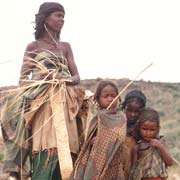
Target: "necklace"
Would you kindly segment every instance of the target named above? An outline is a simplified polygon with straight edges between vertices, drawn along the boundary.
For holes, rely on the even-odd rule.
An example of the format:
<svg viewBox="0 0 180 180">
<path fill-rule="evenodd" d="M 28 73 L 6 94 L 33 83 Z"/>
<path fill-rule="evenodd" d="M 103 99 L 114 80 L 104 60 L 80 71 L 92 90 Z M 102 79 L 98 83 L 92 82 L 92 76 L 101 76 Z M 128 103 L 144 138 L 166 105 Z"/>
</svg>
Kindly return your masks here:
<svg viewBox="0 0 180 180">
<path fill-rule="evenodd" d="M 42 39 L 42 41 L 46 43 L 54 46 L 55 47 L 58 45 L 52 41 L 51 41 L 47 39 Z"/>
<path fill-rule="evenodd" d="M 62 57 L 64 57 L 62 51 L 60 44 L 55 40 L 55 38 L 52 36 L 52 34 L 49 32 L 48 28 L 46 27 L 46 24 L 44 24 L 45 29 L 49 35 L 53 42 L 49 42 L 49 45 L 51 43 L 52 44 L 54 42 L 54 44 L 53 45 L 56 45 L 56 46 L 60 50 L 60 53 Z M 47 41 L 46 39 L 43 40 Z M 47 43 L 48 43 L 48 42 Z"/>
</svg>

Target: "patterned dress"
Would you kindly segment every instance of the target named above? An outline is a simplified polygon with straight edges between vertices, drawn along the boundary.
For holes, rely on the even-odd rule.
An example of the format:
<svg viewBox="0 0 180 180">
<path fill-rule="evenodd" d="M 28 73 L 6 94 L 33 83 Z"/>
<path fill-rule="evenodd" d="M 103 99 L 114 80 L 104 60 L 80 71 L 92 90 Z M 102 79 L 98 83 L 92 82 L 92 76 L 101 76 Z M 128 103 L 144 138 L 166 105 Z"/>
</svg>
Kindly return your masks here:
<svg viewBox="0 0 180 180">
<path fill-rule="evenodd" d="M 125 174 L 124 176 L 125 166 L 125 158 L 126 160 L 124 149 L 124 144 L 126 133 L 126 121 L 122 112 L 118 111 L 114 113 L 114 112 L 103 110 L 101 110 L 92 120 L 90 124 L 88 135 L 84 145 L 81 150 L 70 179 L 73 180 L 125 180 Z"/>
</svg>

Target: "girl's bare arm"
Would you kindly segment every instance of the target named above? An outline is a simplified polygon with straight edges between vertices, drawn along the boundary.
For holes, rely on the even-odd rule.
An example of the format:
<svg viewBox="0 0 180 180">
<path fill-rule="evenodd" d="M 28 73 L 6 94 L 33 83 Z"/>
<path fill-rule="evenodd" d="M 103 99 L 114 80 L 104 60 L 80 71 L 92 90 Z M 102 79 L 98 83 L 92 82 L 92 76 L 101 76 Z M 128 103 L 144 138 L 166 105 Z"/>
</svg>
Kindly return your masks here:
<svg viewBox="0 0 180 180">
<path fill-rule="evenodd" d="M 131 163 L 132 165 L 135 164 L 138 159 L 138 154 L 137 150 L 138 148 L 136 144 L 132 149 L 131 154 L 132 154 L 131 157 Z"/>
<path fill-rule="evenodd" d="M 164 161 L 166 165 L 167 166 L 171 166 L 173 164 L 173 160 L 165 144 L 161 142 L 157 139 L 152 139 L 150 142 L 150 146 L 158 148 Z"/>
</svg>

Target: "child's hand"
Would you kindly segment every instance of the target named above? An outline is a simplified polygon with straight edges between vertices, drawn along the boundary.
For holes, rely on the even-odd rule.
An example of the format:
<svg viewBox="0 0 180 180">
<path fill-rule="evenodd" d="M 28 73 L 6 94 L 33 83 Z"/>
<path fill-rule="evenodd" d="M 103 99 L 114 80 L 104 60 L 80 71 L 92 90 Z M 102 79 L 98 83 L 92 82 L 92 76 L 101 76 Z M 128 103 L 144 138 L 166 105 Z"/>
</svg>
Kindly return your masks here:
<svg viewBox="0 0 180 180">
<path fill-rule="evenodd" d="M 173 163 L 173 159 L 170 154 L 168 150 L 165 145 L 166 144 L 161 143 L 160 140 L 156 139 L 151 139 L 149 143 L 149 145 L 153 147 L 158 148 L 158 149 L 160 152 L 161 156 L 163 159 L 166 165 L 167 166 L 171 166 Z"/>
<path fill-rule="evenodd" d="M 150 146 L 153 147 L 160 148 L 164 145 L 157 139 L 151 139 L 149 143 Z"/>
</svg>

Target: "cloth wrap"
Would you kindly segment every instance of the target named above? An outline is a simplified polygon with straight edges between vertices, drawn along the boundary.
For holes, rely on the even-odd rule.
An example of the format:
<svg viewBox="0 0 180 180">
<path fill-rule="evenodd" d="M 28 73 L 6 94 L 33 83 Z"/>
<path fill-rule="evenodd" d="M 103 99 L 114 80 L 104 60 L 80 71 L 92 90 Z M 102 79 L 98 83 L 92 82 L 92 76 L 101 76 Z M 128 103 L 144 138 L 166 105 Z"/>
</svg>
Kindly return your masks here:
<svg viewBox="0 0 180 180">
<path fill-rule="evenodd" d="M 85 95 L 85 90 L 82 88 L 74 86 L 67 86 L 60 80 L 70 77 L 70 75 L 67 64 L 67 60 L 63 57 L 59 57 L 48 52 L 41 52 L 32 60 L 36 67 L 32 71 L 32 78 L 25 86 L 18 89 L 8 97 L 6 104 L 3 111 L 1 119 L 2 129 L 4 136 L 5 143 L 7 147 L 6 159 L 4 165 L 4 172 L 11 171 L 18 172 L 19 167 L 21 167 L 25 170 L 24 174 L 28 174 L 31 169 L 29 158 L 31 148 L 30 143 L 32 138 L 32 153 L 39 153 L 54 148 L 58 148 L 58 155 L 61 171 L 62 178 L 72 171 L 72 162 L 70 152 L 78 154 L 80 149 L 79 144 L 79 140 L 76 119 L 77 114 L 83 103 L 83 99 Z M 52 81 L 39 80 L 40 74 L 46 72 L 53 73 L 54 80 Z M 32 134 L 30 136 L 30 129 Z"/>
<path fill-rule="evenodd" d="M 121 111 L 113 112 L 105 110 L 101 110 L 92 120 L 90 124 L 88 133 L 87 138 L 76 162 L 73 173 L 72 172 L 70 180 L 107 180 L 105 179 L 112 180 L 125 180 L 124 173 L 124 169 L 123 169 L 125 161 L 123 145 L 125 140 L 126 132 L 126 121 L 124 116 Z"/>
</svg>

